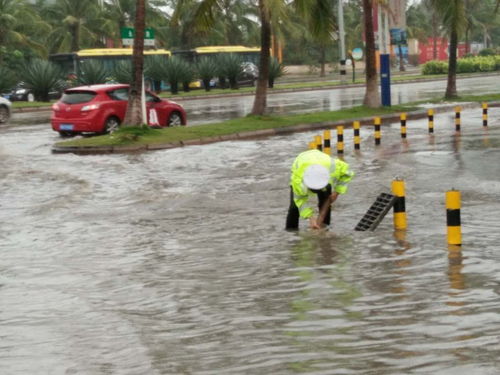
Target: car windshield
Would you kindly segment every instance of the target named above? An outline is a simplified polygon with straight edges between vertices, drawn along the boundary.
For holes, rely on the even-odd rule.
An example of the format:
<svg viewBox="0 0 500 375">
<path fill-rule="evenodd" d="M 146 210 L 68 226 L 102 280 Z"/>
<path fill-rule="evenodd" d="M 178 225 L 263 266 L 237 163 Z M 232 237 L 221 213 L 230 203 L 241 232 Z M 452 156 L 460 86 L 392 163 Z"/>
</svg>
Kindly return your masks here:
<svg viewBox="0 0 500 375">
<path fill-rule="evenodd" d="M 76 104 L 85 103 L 90 101 L 97 95 L 95 92 L 89 91 L 70 91 L 64 93 L 61 99 L 62 102 L 66 104 Z"/>
<path fill-rule="evenodd" d="M 108 92 L 108 95 L 114 100 L 128 100 L 128 88 L 121 88 Z"/>
</svg>

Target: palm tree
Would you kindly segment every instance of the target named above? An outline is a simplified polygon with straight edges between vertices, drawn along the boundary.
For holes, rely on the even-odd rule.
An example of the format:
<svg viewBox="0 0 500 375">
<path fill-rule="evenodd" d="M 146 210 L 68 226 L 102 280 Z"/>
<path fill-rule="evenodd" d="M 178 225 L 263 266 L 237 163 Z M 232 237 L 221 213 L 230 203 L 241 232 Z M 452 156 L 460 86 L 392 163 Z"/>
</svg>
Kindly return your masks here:
<svg viewBox="0 0 500 375">
<path fill-rule="evenodd" d="M 21 0 L 0 0 L 0 46 L 10 48 L 20 48 L 27 47 L 33 50 L 42 57 L 47 56 L 47 50 L 43 44 L 36 41 L 36 36 L 40 37 L 46 36 L 50 30 L 50 25 L 41 19 L 34 8 Z M 0 63 L 2 59 L 2 55 L 0 53 Z"/>
<path fill-rule="evenodd" d="M 54 28 L 48 37 L 49 45 L 50 49 L 58 52 L 79 51 L 82 40 L 91 45 L 94 45 L 100 36 L 86 26 L 93 20 L 100 17 L 101 9 L 97 0 L 57 0 L 54 5 L 48 7 L 45 11 L 47 13 L 46 17 L 51 20 Z"/>
<path fill-rule="evenodd" d="M 125 126 L 135 126 L 143 123 L 143 115 L 142 100 L 144 60 L 143 51 L 144 51 L 145 7 L 145 0 L 136 0 L 135 34 L 133 50 L 132 65 L 133 79 L 129 91 L 129 97 L 127 109 L 123 124 Z"/>
<path fill-rule="evenodd" d="M 443 27 L 449 38 L 449 50 L 448 71 L 447 88 L 446 86 L 445 98 L 449 99 L 457 97 L 456 81 L 457 61 L 457 57 L 458 37 L 465 31 L 467 24 L 467 19 L 465 11 L 465 0 L 431 0 L 432 5 L 441 18 Z"/>
<path fill-rule="evenodd" d="M 374 0 L 363 0 L 364 31 L 365 36 L 366 50 L 365 54 L 366 58 L 366 66 L 365 70 L 366 82 L 366 86 L 365 95 L 363 103 L 366 106 L 370 108 L 376 108 L 380 106 L 380 95 L 378 89 L 378 83 L 376 67 L 375 39 L 374 35 L 373 16 Z"/>
</svg>

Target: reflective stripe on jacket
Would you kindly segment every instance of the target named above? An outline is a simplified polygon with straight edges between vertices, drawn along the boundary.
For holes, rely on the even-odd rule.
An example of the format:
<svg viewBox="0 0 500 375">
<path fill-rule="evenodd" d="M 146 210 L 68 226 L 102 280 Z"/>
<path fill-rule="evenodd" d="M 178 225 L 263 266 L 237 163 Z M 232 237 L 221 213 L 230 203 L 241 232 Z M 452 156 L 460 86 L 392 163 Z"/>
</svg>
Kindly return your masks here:
<svg viewBox="0 0 500 375">
<path fill-rule="evenodd" d="M 314 213 L 315 204 L 311 198 L 317 195 L 307 188 L 303 182 L 303 174 L 309 165 L 318 164 L 326 167 L 330 172 L 330 178 L 329 183 L 332 187 L 332 190 L 340 194 L 345 194 L 347 190 L 347 185 L 354 175 L 349 169 L 349 165 L 341 160 L 332 158 L 328 155 L 318 150 L 308 150 L 298 155 L 295 160 L 292 166 L 290 184 L 292 188 L 293 192 L 294 201 L 298 208 L 301 218 L 310 218 Z"/>
</svg>

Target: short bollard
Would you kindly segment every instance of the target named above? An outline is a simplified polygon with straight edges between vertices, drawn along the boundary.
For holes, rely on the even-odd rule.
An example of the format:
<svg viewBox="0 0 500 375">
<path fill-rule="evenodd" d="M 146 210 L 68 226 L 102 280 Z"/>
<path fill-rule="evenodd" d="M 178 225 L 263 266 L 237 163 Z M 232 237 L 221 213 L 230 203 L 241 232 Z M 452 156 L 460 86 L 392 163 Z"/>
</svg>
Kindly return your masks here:
<svg viewBox="0 0 500 375">
<path fill-rule="evenodd" d="M 311 141 L 310 143 L 309 141 L 308 148 L 309 149 L 317 149 L 316 141 Z"/>
<path fill-rule="evenodd" d="M 434 111 L 433 109 L 429 109 L 428 112 L 428 131 L 429 133 L 433 133 L 434 131 Z"/>
<path fill-rule="evenodd" d="M 488 125 L 488 103 L 482 103 L 482 113 L 483 127 L 487 127 Z"/>
<path fill-rule="evenodd" d="M 354 149 L 356 150 L 360 150 L 360 123 L 359 121 L 355 121 L 353 122 L 354 138 Z"/>
<path fill-rule="evenodd" d="M 343 155 L 344 151 L 343 130 L 343 126 L 339 125 L 341 126 L 337 126 L 337 154 Z"/>
<path fill-rule="evenodd" d="M 455 127 L 457 132 L 460 132 L 461 128 L 461 107 L 459 106 L 458 105 L 455 109 Z"/>
<path fill-rule="evenodd" d="M 394 229 L 406 229 L 407 227 L 406 213 L 405 204 L 405 185 L 404 180 L 400 179 L 395 179 L 392 183 L 392 189 L 393 195 L 397 197 L 393 207 Z"/>
<path fill-rule="evenodd" d="M 327 154 L 327 155 L 331 155 L 331 134 L 330 130 L 324 130 L 323 135 L 323 152 Z"/>
<path fill-rule="evenodd" d="M 460 208 L 461 204 L 460 191 L 452 190 L 447 192 L 446 193 L 446 201 L 447 223 L 447 239 L 449 245 L 461 245 L 461 229 Z"/>
<path fill-rule="evenodd" d="M 405 139 L 407 136 L 407 132 L 406 123 L 407 117 L 406 113 L 402 113 L 400 116 L 401 130 L 401 138 Z"/>
<path fill-rule="evenodd" d="M 320 135 L 316 136 L 315 136 L 314 140 L 316 144 L 316 149 L 320 151 L 324 150 L 323 149 L 322 144 L 322 139 Z"/>
<path fill-rule="evenodd" d="M 375 145 L 380 145 L 381 141 L 381 130 L 380 132 L 381 126 L 381 118 L 379 117 L 375 117 L 374 119 L 375 137 Z"/>
</svg>

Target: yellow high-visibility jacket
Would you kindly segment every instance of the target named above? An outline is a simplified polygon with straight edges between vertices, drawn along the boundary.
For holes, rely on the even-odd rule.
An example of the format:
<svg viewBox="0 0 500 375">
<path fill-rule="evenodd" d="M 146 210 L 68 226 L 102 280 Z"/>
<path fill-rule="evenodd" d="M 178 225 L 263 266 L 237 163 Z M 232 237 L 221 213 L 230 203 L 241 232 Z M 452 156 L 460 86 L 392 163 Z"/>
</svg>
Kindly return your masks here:
<svg viewBox="0 0 500 375">
<path fill-rule="evenodd" d="M 319 164 L 326 167 L 330 172 L 330 176 L 329 183 L 332 187 L 332 192 L 334 191 L 340 194 L 345 194 L 347 191 L 347 185 L 355 174 L 349 169 L 349 165 L 345 162 L 341 160 L 332 158 L 328 155 L 318 150 L 313 149 L 303 152 L 298 155 L 293 163 L 291 170 L 291 175 L 290 184 L 292 188 L 294 201 L 299 210 L 300 217 L 307 218 L 313 216 L 315 204 L 314 200 L 309 198 L 313 198 L 316 194 L 306 187 L 303 181 L 303 176 L 305 171 L 310 165 Z"/>
</svg>

